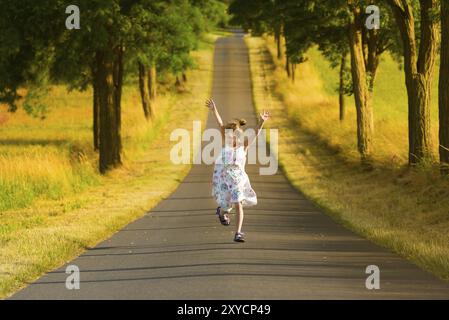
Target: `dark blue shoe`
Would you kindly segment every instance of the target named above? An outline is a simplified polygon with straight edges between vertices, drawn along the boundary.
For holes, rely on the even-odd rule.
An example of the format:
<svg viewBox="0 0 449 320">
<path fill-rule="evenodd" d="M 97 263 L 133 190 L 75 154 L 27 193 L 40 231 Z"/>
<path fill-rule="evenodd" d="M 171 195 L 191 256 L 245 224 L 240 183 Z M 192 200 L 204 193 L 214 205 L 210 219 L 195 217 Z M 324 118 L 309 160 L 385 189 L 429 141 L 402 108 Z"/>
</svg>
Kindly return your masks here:
<svg viewBox="0 0 449 320">
<path fill-rule="evenodd" d="M 226 213 L 223 215 L 220 214 L 221 208 L 222 207 L 217 207 L 216 212 L 220 221 L 222 225 L 227 226 L 231 225 L 230 224 L 230 218 L 229 218 L 227 213 Z"/>
<path fill-rule="evenodd" d="M 234 240 L 236 242 L 245 242 L 244 235 L 244 233 L 240 232 L 241 233 L 237 232 L 235 235 Z"/>
</svg>

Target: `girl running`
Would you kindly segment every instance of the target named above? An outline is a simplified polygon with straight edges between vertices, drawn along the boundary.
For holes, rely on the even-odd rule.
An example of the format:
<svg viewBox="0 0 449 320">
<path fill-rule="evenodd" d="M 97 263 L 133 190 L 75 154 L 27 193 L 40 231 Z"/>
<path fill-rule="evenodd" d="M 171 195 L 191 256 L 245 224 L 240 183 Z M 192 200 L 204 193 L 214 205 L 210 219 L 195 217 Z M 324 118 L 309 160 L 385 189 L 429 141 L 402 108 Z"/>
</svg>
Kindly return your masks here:
<svg viewBox="0 0 449 320">
<path fill-rule="evenodd" d="M 218 205 L 216 212 L 222 225 L 228 226 L 230 222 L 229 214 L 234 206 L 237 212 L 237 220 L 236 231 L 234 241 L 239 242 L 245 242 L 244 233 L 241 232 L 244 216 L 243 207 L 253 206 L 257 204 L 257 198 L 256 194 L 252 188 L 247 174 L 245 170 L 246 156 L 248 147 L 254 142 L 260 133 L 265 121 L 269 119 L 269 114 L 266 110 L 260 114 L 261 120 L 258 125 L 256 135 L 247 142 L 243 137 L 243 132 L 241 128 L 247 122 L 243 119 L 236 119 L 224 125 L 213 100 L 210 99 L 206 101 L 206 106 L 213 112 L 216 119 L 221 130 L 224 147 L 222 149 L 220 155 L 216 158 L 212 184 L 212 195 L 215 199 Z"/>
</svg>

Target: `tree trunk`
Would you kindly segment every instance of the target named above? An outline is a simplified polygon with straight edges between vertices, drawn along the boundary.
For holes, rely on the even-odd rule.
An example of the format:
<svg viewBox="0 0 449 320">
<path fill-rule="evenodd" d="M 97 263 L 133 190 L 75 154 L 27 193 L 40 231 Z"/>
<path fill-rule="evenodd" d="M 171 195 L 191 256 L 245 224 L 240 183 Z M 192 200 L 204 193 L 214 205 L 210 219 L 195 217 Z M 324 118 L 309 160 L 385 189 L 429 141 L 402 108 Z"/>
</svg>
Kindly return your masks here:
<svg viewBox="0 0 449 320">
<path fill-rule="evenodd" d="M 187 82 L 187 76 L 183 71 L 182 76 L 182 78 L 183 82 Z"/>
<path fill-rule="evenodd" d="M 281 41 L 281 37 L 279 34 L 276 38 L 277 50 L 277 57 L 280 61 L 282 58 L 282 50 Z"/>
<path fill-rule="evenodd" d="M 118 125 L 120 120 L 117 116 L 117 92 L 114 80 L 115 63 L 113 50 L 108 51 L 98 51 L 96 54 L 96 61 L 98 85 L 99 105 L 100 120 L 99 125 L 100 132 L 99 139 L 99 169 L 101 173 L 105 173 L 109 170 L 121 164 L 120 151 L 120 128 Z"/>
<path fill-rule="evenodd" d="M 275 38 L 277 49 L 277 57 L 280 61 L 283 57 L 282 42 L 282 31 L 281 26 L 277 26 L 275 29 Z"/>
<path fill-rule="evenodd" d="M 143 111 L 146 119 L 149 120 L 151 116 L 150 109 L 150 99 L 149 92 L 148 88 L 149 88 L 147 81 L 148 81 L 147 73 L 147 69 L 145 67 L 143 63 L 138 63 L 139 73 L 139 87 L 141 98 Z"/>
<path fill-rule="evenodd" d="M 296 73 L 295 75 L 296 68 L 296 64 L 294 63 L 290 63 L 291 69 L 291 77 L 292 83 L 296 83 L 295 82 Z"/>
<path fill-rule="evenodd" d="M 157 95 L 157 73 L 156 66 L 153 64 L 152 64 L 149 69 L 148 78 L 148 82 L 149 90 L 150 100 L 154 101 L 156 99 Z"/>
<path fill-rule="evenodd" d="M 442 1 L 441 6 L 441 46 L 439 82 L 439 152 L 441 168 L 441 172 L 445 175 L 449 174 L 449 1 Z"/>
<path fill-rule="evenodd" d="M 290 64 L 290 60 L 288 56 L 287 55 L 286 60 L 285 69 L 287 73 L 288 78 L 292 77 L 291 76 Z"/>
<path fill-rule="evenodd" d="M 351 67 L 354 91 L 354 95 L 357 115 L 357 130 L 358 150 L 361 156 L 362 163 L 369 164 L 372 151 L 373 121 L 373 117 L 371 101 L 371 95 L 367 86 L 367 75 L 366 73 L 362 39 L 363 17 L 358 1 L 347 0 L 353 15 L 349 30 L 349 39 L 351 55 Z"/>
<path fill-rule="evenodd" d="M 410 92 L 411 90 L 411 115 L 409 118 L 411 123 L 410 126 L 413 130 L 410 134 L 410 138 L 412 141 L 412 149 L 410 152 L 409 162 L 412 164 L 416 164 L 431 159 L 430 123 L 430 97 L 431 83 L 430 79 L 421 74 L 414 74 L 412 79 L 407 80 L 411 85 Z"/>
<path fill-rule="evenodd" d="M 346 67 L 346 53 L 345 51 L 342 55 L 340 66 L 340 71 L 339 75 L 340 79 L 339 84 L 339 117 L 340 121 L 343 121 L 345 117 L 345 98 L 344 75 Z"/>
<path fill-rule="evenodd" d="M 123 84 L 123 67 L 124 69 L 123 60 L 123 55 L 124 53 L 122 44 L 115 48 L 114 73 L 113 72 L 114 89 L 114 105 L 116 113 L 116 120 L 117 132 L 119 148 L 116 152 L 117 154 L 117 158 L 120 159 L 121 157 L 122 146 L 121 131 L 121 100 Z"/>
<path fill-rule="evenodd" d="M 415 35 L 415 24 L 412 4 L 408 3 L 403 6 L 398 0 L 388 0 L 391 6 L 400 32 L 403 44 L 404 68 L 408 98 L 409 118 L 409 164 L 413 165 L 425 162 L 427 160 L 431 159 L 430 120 L 430 98 L 432 78 L 435 63 L 437 40 L 437 22 L 432 17 L 432 11 L 437 7 L 437 0 L 420 0 L 421 27 L 420 31 L 419 48 L 419 53 L 418 55 Z"/>
<path fill-rule="evenodd" d="M 366 49 L 366 66 L 368 81 L 368 88 L 371 93 L 374 89 L 374 84 L 379 64 L 379 54 L 377 48 L 379 39 L 378 30 L 373 29 L 366 31 L 367 37 L 366 42 L 367 40 Z"/>
<path fill-rule="evenodd" d="M 100 97 L 98 89 L 98 78 L 96 70 L 94 66 L 91 68 L 92 78 L 93 101 L 93 142 L 94 150 L 97 151 L 99 150 L 99 135 L 100 107 Z"/>
</svg>

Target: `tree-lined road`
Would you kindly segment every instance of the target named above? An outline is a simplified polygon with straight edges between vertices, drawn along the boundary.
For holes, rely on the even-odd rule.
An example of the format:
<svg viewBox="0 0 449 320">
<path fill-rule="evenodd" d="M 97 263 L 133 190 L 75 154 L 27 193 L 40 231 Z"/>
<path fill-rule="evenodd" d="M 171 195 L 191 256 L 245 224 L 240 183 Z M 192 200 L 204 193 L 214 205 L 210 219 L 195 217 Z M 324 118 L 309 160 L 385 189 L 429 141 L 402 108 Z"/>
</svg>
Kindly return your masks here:
<svg viewBox="0 0 449 320">
<path fill-rule="evenodd" d="M 356 235 L 334 222 L 291 186 L 282 173 L 271 176 L 259 176 L 257 166 L 247 166 L 253 188 L 258 193 L 259 205 L 245 210 L 244 230 L 247 236 L 247 243 L 232 242 L 235 218 L 232 214 L 230 227 L 221 226 L 214 212 L 215 204 L 210 193 L 213 166 L 196 165 L 174 193 L 143 217 L 67 264 L 79 266 L 81 281 L 79 290 L 66 290 L 66 266 L 47 274 L 11 298 L 16 299 L 356 299 L 449 298 L 449 285 L 394 254 Z M 213 96 L 225 121 L 235 117 L 246 118 L 250 127 L 256 123 L 252 101 L 248 52 L 241 34 L 236 33 L 232 36 L 218 39 L 216 45 Z M 380 269 L 380 290 L 367 290 L 365 268 L 369 265 L 377 265 Z M 216 125 L 211 116 L 208 122 L 209 128 Z M 279 134 L 282 140 L 282 127 Z"/>
</svg>

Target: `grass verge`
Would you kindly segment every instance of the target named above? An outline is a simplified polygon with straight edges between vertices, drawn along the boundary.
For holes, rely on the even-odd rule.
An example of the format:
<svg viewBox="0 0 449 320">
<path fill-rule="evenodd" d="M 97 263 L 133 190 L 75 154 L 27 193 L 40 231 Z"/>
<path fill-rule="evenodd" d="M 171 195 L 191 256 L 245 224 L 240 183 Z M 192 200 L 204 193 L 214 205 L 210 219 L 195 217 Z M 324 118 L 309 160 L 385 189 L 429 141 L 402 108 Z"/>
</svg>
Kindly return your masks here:
<svg viewBox="0 0 449 320">
<path fill-rule="evenodd" d="M 256 109 L 271 109 L 272 115 L 269 126 L 279 129 L 279 152 L 278 157 L 283 171 L 294 186 L 322 208 L 327 213 L 346 227 L 380 245 L 388 248 L 442 279 L 449 280 L 449 186 L 447 180 L 441 179 L 435 170 L 409 170 L 401 165 L 401 160 L 395 162 L 387 160 L 395 154 L 384 151 L 377 159 L 374 170 L 366 171 L 360 167 L 357 155 L 353 153 L 351 145 L 355 145 L 355 120 L 349 116 L 342 129 L 338 121 L 338 101 L 327 95 L 320 74 L 314 66 L 313 57 L 299 68 L 297 82 L 293 85 L 285 74 L 282 63 L 274 58 L 274 48 L 270 39 L 264 38 L 247 37 L 246 41 L 250 51 L 250 60 L 253 88 L 253 98 Z M 327 108 L 329 120 L 323 120 L 327 114 L 318 114 L 322 108 Z M 394 135 L 389 138 L 393 147 L 398 138 Z M 333 137 L 332 132 L 338 132 L 338 137 Z M 402 149 L 400 140 L 397 145 Z"/>
</svg>

